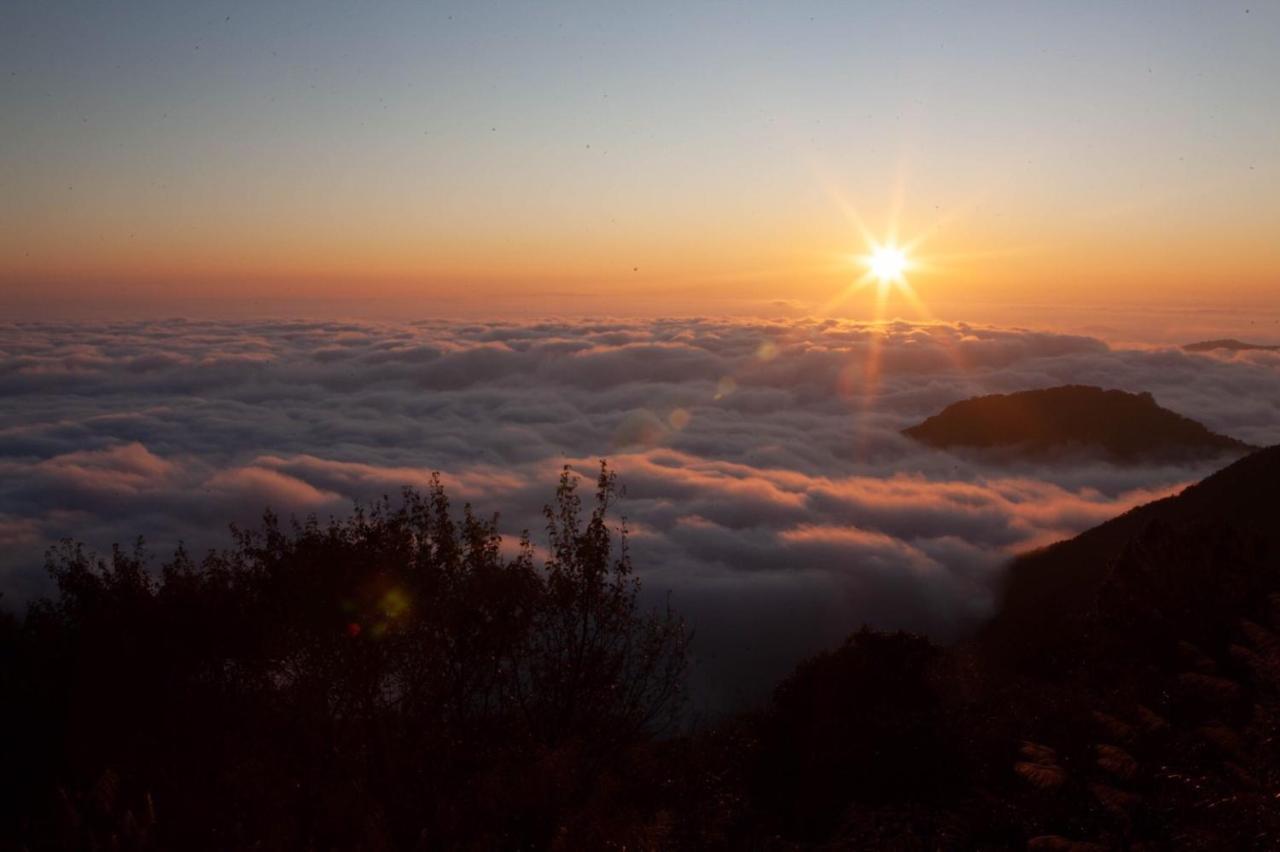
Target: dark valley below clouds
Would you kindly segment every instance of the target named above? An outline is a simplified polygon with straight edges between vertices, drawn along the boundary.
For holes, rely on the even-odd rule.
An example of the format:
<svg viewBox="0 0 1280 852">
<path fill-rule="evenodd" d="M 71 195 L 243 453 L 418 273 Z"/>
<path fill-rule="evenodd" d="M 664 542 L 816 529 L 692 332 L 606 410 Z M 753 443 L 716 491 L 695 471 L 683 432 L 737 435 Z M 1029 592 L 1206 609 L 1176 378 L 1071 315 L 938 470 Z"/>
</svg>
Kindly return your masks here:
<svg viewBox="0 0 1280 852">
<path fill-rule="evenodd" d="M 984 460 L 924 447 L 900 431 L 967 397 L 1073 384 L 1151 393 L 1160 405 L 1246 443 L 1263 446 L 1280 442 L 1280 353 L 1263 350 L 1184 351 L 1176 348 L 1114 348 L 1095 338 L 960 324 L 863 324 L 841 321 L 602 320 L 516 323 L 417 322 L 404 324 L 271 322 L 26 323 L 0 326 L 0 581 L 10 606 L 46 591 L 42 551 L 68 535 L 102 551 L 142 534 L 158 556 L 182 542 L 195 553 L 227 544 L 227 522 L 251 523 L 267 505 L 284 516 L 345 514 L 351 505 L 425 483 L 438 470 L 454 502 L 501 514 L 500 529 L 514 541 L 526 527 L 541 546 L 541 515 L 564 463 L 588 476 L 605 457 L 627 490 L 620 507 L 649 600 L 669 600 L 694 626 L 695 696 L 712 709 L 752 698 L 808 653 L 837 642 L 860 624 L 919 630 L 945 641 L 990 614 L 1002 568 L 1012 555 L 1068 536 L 1185 486 L 1223 465 L 1221 458 L 1176 464 Z"/>
</svg>

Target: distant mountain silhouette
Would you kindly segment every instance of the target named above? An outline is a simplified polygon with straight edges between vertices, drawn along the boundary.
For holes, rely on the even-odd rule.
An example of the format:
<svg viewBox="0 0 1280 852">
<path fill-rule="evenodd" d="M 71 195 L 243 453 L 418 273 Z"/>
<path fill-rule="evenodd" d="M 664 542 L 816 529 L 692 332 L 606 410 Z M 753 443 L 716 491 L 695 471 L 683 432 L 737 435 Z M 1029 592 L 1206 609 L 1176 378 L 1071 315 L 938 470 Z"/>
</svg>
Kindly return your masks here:
<svg viewBox="0 0 1280 852">
<path fill-rule="evenodd" d="M 1217 339 L 1186 344 L 1182 348 L 1187 351 L 1198 352 L 1210 351 L 1221 349 L 1236 351 L 1252 350 L 1275 351 L 1280 351 L 1280 345 L 1271 345 L 1247 343 L 1236 339 Z"/>
<path fill-rule="evenodd" d="M 1253 447 L 1236 439 L 1212 432 L 1198 422 L 1159 406 L 1150 393 L 1133 393 L 1080 385 L 1066 386 L 978 397 L 955 403 L 902 433 L 931 446 L 950 449 L 998 450 L 1032 458 L 1078 453 L 1099 453 L 1113 461 L 1128 463 L 1143 461 L 1199 458 L 1247 451 Z"/>
</svg>

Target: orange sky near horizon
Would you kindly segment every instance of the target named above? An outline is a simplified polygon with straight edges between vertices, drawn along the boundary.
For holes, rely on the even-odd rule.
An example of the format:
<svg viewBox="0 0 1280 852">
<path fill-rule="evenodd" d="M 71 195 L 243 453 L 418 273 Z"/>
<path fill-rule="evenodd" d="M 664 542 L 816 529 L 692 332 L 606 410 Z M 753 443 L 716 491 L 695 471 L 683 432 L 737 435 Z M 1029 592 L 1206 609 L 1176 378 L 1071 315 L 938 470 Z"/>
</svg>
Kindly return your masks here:
<svg viewBox="0 0 1280 852">
<path fill-rule="evenodd" d="M 307 221 L 301 216 L 277 224 L 229 222 L 221 229 L 173 226 L 125 232 L 123 223 L 91 227 L 92 237 L 53 225 L 38 233 L 9 230 L 0 240 L 0 279 L 11 301 L 259 297 L 265 295 L 327 299 L 470 297 L 484 299 L 542 291 L 645 301 L 669 296 L 714 304 L 781 299 L 826 304 L 863 272 L 856 258 L 868 249 L 863 239 L 835 208 L 783 221 L 712 224 L 662 232 L 659 223 L 645 222 L 618 234 L 530 225 L 451 233 L 429 228 L 417 230 L 401 221 L 365 222 L 362 231 Z M 1047 225 L 984 219 L 979 209 L 934 231 L 902 216 L 897 230 L 903 242 L 923 235 L 909 280 L 926 302 L 1049 301 L 1089 303 L 1112 298 L 1184 301 L 1209 295 L 1225 304 L 1280 302 L 1280 222 L 1214 230 L 1188 222 L 1174 222 L 1140 231 L 1101 222 Z M 890 229 L 870 227 L 877 237 Z"/>
</svg>

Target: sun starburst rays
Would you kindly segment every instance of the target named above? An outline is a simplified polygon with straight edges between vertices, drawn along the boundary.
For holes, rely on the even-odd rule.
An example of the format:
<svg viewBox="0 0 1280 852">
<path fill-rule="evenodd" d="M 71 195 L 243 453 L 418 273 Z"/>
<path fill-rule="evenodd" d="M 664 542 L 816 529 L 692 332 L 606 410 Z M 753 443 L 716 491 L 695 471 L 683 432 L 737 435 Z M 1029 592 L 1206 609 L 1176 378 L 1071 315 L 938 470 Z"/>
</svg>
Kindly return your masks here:
<svg viewBox="0 0 1280 852">
<path fill-rule="evenodd" d="M 899 239 L 898 219 L 901 198 L 895 198 L 893 214 L 881 235 L 873 234 L 846 200 L 833 194 L 846 217 L 862 238 L 864 251 L 843 257 L 844 269 L 858 273 L 820 309 L 823 315 L 830 315 L 857 294 L 871 288 L 870 320 L 860 368 L 843 384 L 842 392 L 850 396 L 863 418 L 871 413 L 879 392 L 882 364 L 882 349 L 887 339 L 897 332 L 890 320 L 894 304 L 909 306 L 912 320 L 931 324 L 936 320 L 912 284 L 913 277 L 940 273 L 939 258 L 922 252 L 928 228 L 909 239 Z M 866 451 L 866 434 L 860 430 L 854 437 L 854 452 L 859 455 Z M 962 366 L 959 354 L 948 346 L 948 353 L 958 368 Z"/>
</svg>

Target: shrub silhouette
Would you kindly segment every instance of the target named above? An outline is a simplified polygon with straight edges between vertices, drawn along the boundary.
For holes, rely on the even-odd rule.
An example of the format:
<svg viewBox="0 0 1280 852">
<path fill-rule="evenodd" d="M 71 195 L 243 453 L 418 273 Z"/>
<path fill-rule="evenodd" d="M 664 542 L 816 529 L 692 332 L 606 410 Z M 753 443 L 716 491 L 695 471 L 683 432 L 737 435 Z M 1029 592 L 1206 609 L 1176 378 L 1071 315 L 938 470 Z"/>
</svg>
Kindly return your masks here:
<svg viewBox="0 0 1280 852">
<path fill-rule="evenodd" d="M 755 787 L 761 802 L 776 815 L 786 835 L 809 839 L 826 838 L 838 825 L 851 803 L 880 803 L 891 800 L 931 802 L 954 789 L 962 775 L 963 760 L 956 748 L 940 664 L 942 651 L 922 637 L 904 633 L 886 634 L 863 629 L 849 638 L 842 647 L 806 660 L 777 688 L 771 708 L 760 726 L 761 740 Z"/>
<path fill-rule="evenodd" d="M 197 562 L 181 549 L 154 576 L 140 544 L 101 561 L 69 541 L 49 555 L 58 594 L 31 607 L 25 622 L 5 624 L 5 731 L 22 733 L 4 794 L 12 829 L 39 845 L 128 845 L 120 825 L 141 825 L 164 848 L 546 846 L 594 796 L 602 773 L 626 762 L 626 753 L 669 725 L 679 712 L 687 645 L 683 623 L 670 612 L 641 613 L 624 530 L 612 530 L 608 515 L 618 491 L 613 475 L 602 464 L 593 507 L 587 514 L 567 467 L 546 513 L 549 553 L 541 566 L 527 534 L 508 556 L 493 519 L 478 518 L 468 506 L 457 519 L 438 479 L 423 493 L 407 489 L 397 506 L 385 500 L 342 520 L 283 523 L 269 512 L 255 529 L 233 530 L 233 546 Z M 110 778 L 112 808 L 90 820 L 81 813 L 104 777 Z"/>
</svg>

